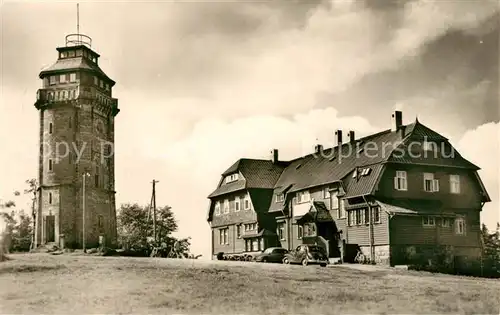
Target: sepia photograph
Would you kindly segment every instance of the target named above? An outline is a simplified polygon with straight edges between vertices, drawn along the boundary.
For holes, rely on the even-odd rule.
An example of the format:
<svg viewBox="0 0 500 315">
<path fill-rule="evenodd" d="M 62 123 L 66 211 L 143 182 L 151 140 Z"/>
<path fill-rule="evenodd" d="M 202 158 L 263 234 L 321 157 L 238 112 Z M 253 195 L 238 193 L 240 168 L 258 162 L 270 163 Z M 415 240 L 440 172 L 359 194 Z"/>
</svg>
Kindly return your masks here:
<svg viewBox="0 0 500 315">
<path fill-rule="evenodd" d="M 0 0 L 0 314 L 333 314 L 500 314 L 500 0 L 489 0 L 82 0 L 68 1 Z"/>
</svg>

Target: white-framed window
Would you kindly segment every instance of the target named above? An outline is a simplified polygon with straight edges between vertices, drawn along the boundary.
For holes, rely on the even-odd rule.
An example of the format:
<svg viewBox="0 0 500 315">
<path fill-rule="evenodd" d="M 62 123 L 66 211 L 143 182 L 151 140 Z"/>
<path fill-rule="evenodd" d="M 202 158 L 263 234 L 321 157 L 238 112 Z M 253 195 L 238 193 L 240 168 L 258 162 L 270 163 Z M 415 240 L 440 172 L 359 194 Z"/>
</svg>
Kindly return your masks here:
<svg viewBox="0 0 500 315">
<path fill-rule="evenodd" d="M 220 201 L 217 201 L 216 200 L 214 209 L 215 215 L 220 215 L 221 213 L 220 205 Z"/>
<path fill-rule="evenodd" d="M 394 188 L 397 190 L 403 191 L 407 191 L 407 172 L 405 171 L 396 171 L 396 175 L 394 178 Z"/>
<path fill-rule="evenodd" d="M 448 218 L 441 218 L 441 227 L 450 227 L 451 223 L 450 225 L 450 219 Z"/>
<path fill-rule="evenodd" d="M 286 239 L 285 232 L 285 222 L 279 222 L 278 225 L 277 229 L 277 233 L 279 238 L 279 240 L 284 240 Z"/>
<path fill-rule="evenodd" d="M 338 192 L 337 190 L 330 192 L 330 208 L 333 210 L 339 209 L 339 205 Z M 340 215 L 339 216 L 340 218 Z"/>
<path fill-rule="evenodd" d="M 246 210 L 250 210 L 251 208 L 250 200 L 248 196 L 247 195 L 244 199 L 244 209 Z"/>
<path fill-rule="evenodd" d="M 362 223 L 362 214 L 364 214 L 364 211 L 362 211 L 358 209 L 359 210 L 355 210 L 355 224 L 357 225 L 361 225 Z"/>
<path fill-rule="evenodd" d="M 422 218 L 422 222 L 423 226 L 435 226 L 435 218 L 431 216 L 425 216 Z"/>
<path fill-rule="evenodd" d="M 236 173 L 234 174 L 232 174 L 226 177 L 226 183 L 231 183 L 229 182 L 237 181 L 239 177 L 238 175 L 240 174 Z"/>
<path fill-rule="evenodd" d="M 326 199 L 330 198 L 331 192 L 330 194 L 330 189 L 329 187 L 325 187 L 323 190 L 323 198 Z"/>
<path fill-rule="evenodd" d="M 371 168 L 364 168 L 363 170 L 362 168 L 361 175 L 362 176 L 368 176 L 370 174 L 371 170 Z"/>
<path fill-rule="evenodd" d="M 345 218 L 346 214 L 345 207 L 345 200 L 343 199 L 339 199 L 339 218 Z"/>
<path fill-rule="evenodd" d="M 374 223 L 379 223 L 381 222 L 380 211 L 380 207 L 375 207 L 371 209 L 373 210 L 372 211 L 373 217 L 372 218 Z"/>
<path fill-rule="evenodd" d="M 424 191 L 429 192 L 438 192 L 439 190 L 439 181 L 436 179 L 434 179 L 434 174 L 432 173 L 424 173 Z"/>
<path fill-rule="evenodd" d="M 72 82 L 76 82 L 76 73 L 70 73 L 70 80 L 68 81 Z"/>
<path fill-rule="evenodd" d="M 277 202 L 283 202 L 284 200 L 284 194 L 277 194 L 275 200 Z"/>
<path fill-rule="evenodd" d="M 361 224 L 367 224 L 365 225 L 369 224 L 369 214 L 368 209 L 364 209 L 366 210 L 360 210 L 361 214 Z"/>
<path fill-rule="evenodd" d="M 465 219 L 463 218 L 459 218 L 455 219 L 455 234 L 462 235 L 466 234 L 465 233 L 466 226 L 465 225 Z"/>
<path fill-rule="evenodd" d="M 303 226 L 301 225 L 297 225 L 297 239 L 302 239 L 303 235 Z"/>
<path fill-rule="evenodd" d="M 243 225 L 239 224 L 236 226 L 237 232 L 237 238 L 241 238 L 242 234 L 242 226 Z"/>
<path fill-rule="evenodd" d="M 235 197 L 235 211 L 237 212 L 241 210 L 241 208 L 240 197 Z"/>
<path fill-rule="evenodd" d="M 219 244 L 222 245 L 228 245 L 229 243 L 229 228 L 221 228 L 223 229 L 219 229 Z"/>
<path fill-rule="evenodd" d="M 61 74 L 59 77 L 60 84 L 61 83 L 65 83 L 66 81 L 66 74 Z"/>
<path fill-rule="evenodd" d="M 255 231 L 258 230 L 258 224 L 256 223 L 247 223 L 249 224 L 244 224 L 244 228 L 245 232 L 251 231 Z"/>
<path fill-rule="evenodd" d="M 225 199 L 227 200 L 224 200 L 224 209 L 223 209 L 225 214 L 229 213 L 229 200 Z"/>
<path fill-rule="evenodd" d="M 304 224 L 303 229 L 303 236 L 316 236 L 316 224 L 313 222 L 309 223 Z"/>
<path fill-rule="evenodd" d="M 51 85 L 55 85 L 57 83 L 56 78 L 56 76 L 50 76 L 49 79 L 49 84 Z"/>
<path fill-rule="evenodd" d="M 297 193 L 297 201 L 298 203 L 302 203 L 310 201 L 310 196 L 309 191 L 302 191 Z"/>
<path fill-rule="evenodd" d="M 450 193 L 455 194 L 459 194 L 460 192 L 460 176 L 458 175 L 450 175 Z"/>
</svg>

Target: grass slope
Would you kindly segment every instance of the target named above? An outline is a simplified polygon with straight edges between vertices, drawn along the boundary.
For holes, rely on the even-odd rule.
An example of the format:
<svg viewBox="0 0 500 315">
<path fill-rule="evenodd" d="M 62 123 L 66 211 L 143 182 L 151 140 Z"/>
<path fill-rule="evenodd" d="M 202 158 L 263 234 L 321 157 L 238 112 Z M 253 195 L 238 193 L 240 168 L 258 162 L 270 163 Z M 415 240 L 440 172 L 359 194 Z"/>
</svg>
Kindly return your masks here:
<svg viewBox="0 0 500 315">
<path fill-rule="evenodd" d="M 143 314 L 359 314 L 391 313 L 408 314 L 452 313 L 475 314 L 500 314 L 500 281 L 377 268 L 361 270 L 340 266 L 330 268 L 293 266 L 269 264 L 191 260 L 74 256 L 52 256 L 44 254 L 11 255 L 12 260 L 0 263 L 0 314 L 122 314 L 126 313 Z"/>
</svg>

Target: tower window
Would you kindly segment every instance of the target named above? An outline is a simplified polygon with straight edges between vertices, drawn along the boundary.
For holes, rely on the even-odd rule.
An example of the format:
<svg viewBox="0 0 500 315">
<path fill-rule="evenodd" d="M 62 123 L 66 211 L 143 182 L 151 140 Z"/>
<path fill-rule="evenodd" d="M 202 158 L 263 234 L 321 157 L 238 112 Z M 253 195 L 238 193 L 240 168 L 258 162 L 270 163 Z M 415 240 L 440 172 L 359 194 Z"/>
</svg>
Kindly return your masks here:
<svg viewBox="0 0 500 315">
<path fill-rule="evenodd" d="M 76 73 L 70 73 L 70 76 L 69 81 L 72 82 L 76 82 Z"/>
<path fill-rule="evenodd" d="M 60 58 L 66 58 L 67 54 L 65 52 L 61 52 L 60 54 Z"/>
<path fill-rule="evenodd" d="M 52 204 L 52 194 L 53 193 L 49 192 L 49 204 Z"/>
<path fill-rule="evenodd" d="M 65 83 L 66 81 L 66 74 L 62 74 L 58 77 L 60 78 L 60 83 Z"/>
<path fill-rule="evenodd" d="M 51 85 L 55 85 L 56 83 L 56 76 L 50 76 L 49 79 L 49 84 Z"/>
<path fill-rule="evenodd" d="M 79 57 L 77 56 L 82 56 L 82 51 L 83 50 L 80 49 L 76 50 L 76 56 Z"/>
<path fill-rule="evenodd" d="M 96 166 L 95 175 L 95 186 L 96 188 L 99 187 L 99 175 L 100 171 L 99 166 Z"/>
<path fill-rule="evenodd" d="M 75 52 L 76 51 L 72 50 L 68 52 L 68 55 L 71 59 L 71 57 L 75 57 Z"/>
<path fill-rule="evenodd" d="M 52 159 L 49 159 L 48 164 L 49 162 L 49 171 L 52 171 L 53 169 L 53 163 Z"/>
<path fill-rule="evenodd" d="M 53 124 L 51 123 L 49 123 L 49 134 L 52 134 L 53 132 Z"/>
</svg>

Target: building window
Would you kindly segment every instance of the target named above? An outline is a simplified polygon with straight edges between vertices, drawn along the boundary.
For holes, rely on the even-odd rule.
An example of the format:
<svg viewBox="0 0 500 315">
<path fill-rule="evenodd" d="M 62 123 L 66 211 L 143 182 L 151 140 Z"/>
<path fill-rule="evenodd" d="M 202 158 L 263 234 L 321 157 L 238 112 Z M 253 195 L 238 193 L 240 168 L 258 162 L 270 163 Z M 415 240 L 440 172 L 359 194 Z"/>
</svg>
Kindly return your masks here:
<svg viewBox="0 0 500 315">
<path fill-rule="evenodd" d="M 284 200 L 284 194 L 277 194 L 275 200 L 277 202 L 283 202 Z"/>
<path fill-rule="evenodd" d="M 55 85 L 56 83 L 56 76 L 50 76 L 49 79 L 49 84 L 51 85 Z"/>
<path fill-rule="evenodd" d="M 99 82 L 99 79 L 96 77 L 94 77 L 94 85 L 96 85 L 97 86 Z"/>
<path fill-rule="evenodd" d="M 450 219 L 448 218 L 441 218 L 441 227 L 450 227 Z"/>
<path fill-rule="evenodd" d="M 100 88 L 103 89 L 104 87 L 104 83 L 101 79 L 100 81 Z"/>
<path fill-rule="evenodd" d="M 52 171 L 53 169 L 53 163 L 52 159 L 49 159 L 48 161 L 49 167 L 49 171 Z"/>
<path fill-rule="evenodd" d="M 303 226 L 301 225 L 297 225 L 297 239 L 302 239 L 303 235 Z"/>
<path fill-rule="evenodd" d="M 364 215 L 364 210 L 363 212 L 360 210 L 355 210 L 355 219 L 356 225 L 361 225 L 362 221 L 362 212 Z"/>
<path fill-rule="evenodd" d="M 226 177 L 226 183 L 228 183 L 233 182 L 238 180 L 238 175 L 240 174 L 235 173 L 237 174 L 232 174 Z"/>
<path fill-rule="evenodd" d="M 329 189 L 331 189 L 327 187 L 323 189 L 323 198 L 326 199 L 330 198 L 330 193 Z"/>
<path fill-rule="evenodd" d="M 380 213 L 380 207 L 374 207 L 373 209 L 372 207 L 373 218 L 372 218 L 374 223 L 379 223 L 381 222 Z"/>
<path fill-rule="evenodd" d="M 94 178 L 95 180 L 95 186 L 96 188 L 99 187 L 99 178 L 100 170 L 99 166 L 96 166 Z"/>
<path fill-rule="evenodd" d="M 434 179 L 434 174 L 430 173 L 424 173 L 424 191 L 429 192 L 438 192 L 439 190 L 439 181 L 436 179 Z"/>
<path fill-rule="evenodd" d="M 49 197 L 49 204 L 52 204 L 53 198 L 52 199 L 52 194 L 50 191 L 48 195 Z"/>
<path fill-rule="evenodd" d="M 244 199 L 244 209 L 246 210 L 250 210 L 251 207 L 249 198 L 247 195 Z"/>
<path fill-rule="evenodd" d="M 67 57 L 65 56 L 67 56 L 65 52 L 61 52 L 60 54 L 60 58 L 63 59 Z"/>
<path fill-rule="evenodd" d="M 278 225 L 277 231 L 279 238 L 279 240 L 284 240 L 286 239 L 285 234 L 285 223 L 283 222 L 279 222 Z"/>
<path fill-rule="evenodd" d="M 450 175 L 450 192 L 453 194 L 459 194 L 460 192 L 460 179 L 459 175 Z"/>
<path fill-rule="evenodd" d="M 302 203 L 310 201 L 310 196 L 309 191 L 302 191 L 297 193 L 297 201 L 298 203 Z"/>
<path fill-rule="evenodd" d="M 103 228 L 103 217 L 102 215 L 98 215 L 98 226 L 99 230 L 102 230 Z"/>
<path fill-rule="evenodd" d="M 314 223 L 306 223 L 308 224 L 304 224 L 303 231 L 303 236 L 316 236 L 316 224 Z"/>
<path fill-rule="evenodd" d="M 222 245 L 227 245 L 229 244 L 229 240 L 228 233 L 229 235 L 229 230 L 228 228 L 224 228 L 219 230 L 219 244 Z"/>
<path fill-rule="evenodd" d="M 435 226 L 435 218 L 431 216 L 424 216 L 423 219 L 423 226 Z"/>
<path fill-rule="evenodd" d="M 396 190 L 405 191 L 407 190 L 407 175 L 406 171 L 396 171 L 396 175 L 394 178 L 394 187 Z"/>
<path fill-rule="evenodd" d="M 214 209 L 215 213 L 215 215 L 219 215 L 221 214 L 220 211 L 220 202 L 218 201 L 216 201 Z"/>
<path fill-rule="evenodd" d="M 224 212 L 225 214 L 229 213 L 229 200 L 225 199 L 227 200 L 224 200 Z"/>
<path fill-rule="evenodd" d="M 66 81 L 66 74 L 61 74 L 59 77 L 60 84 L 61 83 L 65 83 Z"/>
<path fill-rule="evenodd" d="M 69 81 L 72 82 L 76 82 L 76 73 L 70 73 L 70 76 Z"/>
<path fill-rule="evenodd" d="M 108 90 L 109 92 L 110 88 L 109 84 L 106 83 L 105 87 L 107 92 Z"/>
<path fill-rule="evenodd" d="M 465 233 L 465 220 L 462 218 L 457 218 L 455 221 L 455 233 L 459 235 L 464 235 Z"/>
<path fill-rule="evenodd" d="M 248 224 L 244 224 L 244 228 L 245 232 L 250 231 L 256 231 L 258 227 L 258 224 L 256 223 L 250 223 Z"/>
<path fill-rule="evenodd" d="M 71 57 L 75 57 L 75 52 L 76 51 L 72 50 L 68 52 L 68 56 Z"/>
<path fill-rule="evenodd" d="M 52 134 L 53 132 L 53 123 L 49 123 L 49 134 Z"/>
<path fill-rule="evenodd" d="M 338 195 L 338 191 L 332 191 L 330 194 L 330 207 L 332 210 L 339 209 L 339 202 Z M 340 213 L 339 216 L 340 218 Z"/>
<path fill-rule="evenodd" d="M 242 228 L 241 224 L 239 224 L 236 226 L 237 230 L 237 238 L 241 238 L 242 234 L 242 230 L 240 229 Z"/>
<path fill-rule="evenodd" d="M 362 216 L 364 220 L 362 220 L 362 223 L 367 224 L 371 223 L 369 221 L 370 217 L 369 210 L 368 208 L 364 210 L 361 210 L 362 214 Z"/>
<path fill-rule="evenodd" d="M 235 200 L 235 211 L 240 211 L 241 209 L 240 201 L 240 197 L 236 197 Z"/>
</svg>

